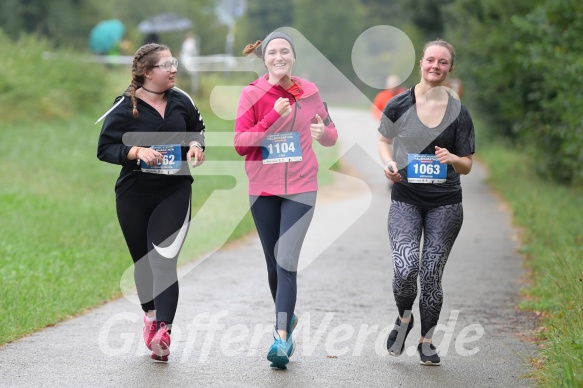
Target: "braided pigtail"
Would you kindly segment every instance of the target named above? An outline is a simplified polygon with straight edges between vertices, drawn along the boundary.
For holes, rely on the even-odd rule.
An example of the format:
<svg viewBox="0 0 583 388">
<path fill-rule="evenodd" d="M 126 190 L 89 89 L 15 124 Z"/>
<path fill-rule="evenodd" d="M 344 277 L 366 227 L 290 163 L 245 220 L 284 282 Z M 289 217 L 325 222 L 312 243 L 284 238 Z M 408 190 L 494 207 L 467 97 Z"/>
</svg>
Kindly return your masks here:
<svg viewBox="0 0 583 388">
<path fill-rule="evenodd" d="M 135 94 L 137 89 L 139 89 L 144 83 L 146 70 L 155 66 L 159 59 L 158 51 L 169 51 L 168 47 L 162 44 L 150 43 L 139 48 L 134 56 L 132 64 L 132 80 L 130 85 L 128 88 L 128 92 L 131 98 L 133 108 L 132 111 L 133 118 L 138 118 L 139 115 L 137 107 L 137 100 Z"/>
<path fill-rule="evenodd" d="M 133 78 L 128 90 L 132 103 L 132 114 L 134 118 L 138 118 L 137 101 L 136 96 L 135 98 L 135 93 L 138 87 L 139 87 L 137 81 Z"/>
</svg>

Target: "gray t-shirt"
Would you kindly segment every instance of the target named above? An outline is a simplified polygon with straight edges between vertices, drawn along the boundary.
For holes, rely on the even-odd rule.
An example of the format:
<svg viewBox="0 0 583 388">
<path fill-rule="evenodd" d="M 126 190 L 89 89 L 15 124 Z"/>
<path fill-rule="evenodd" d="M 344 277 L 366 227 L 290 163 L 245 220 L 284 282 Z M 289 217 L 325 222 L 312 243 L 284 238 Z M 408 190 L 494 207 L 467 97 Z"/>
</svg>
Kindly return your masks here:
<svg viewBox="0 0 583 388">
<path fill-rule="evenodd" d="M 401 182 L 396 183 L 393 190 L 393 197 L 406 197 L 405 202 L 411 203 L 411 197 L 421 196 L 424 202 L 433 203 L 432 198 L 440 202 L 449 202 L 447 193 L 454 194 L 461 199 L 461 187 L 459 174 L 451 166 L 447 165 L 447 177 L 445 183 L 411 183 L 407 181 L 408 154 L 435 154 L 435 146 L 448 149 L 452 153 L 462 157 L 475 153 L 475 138 L 473 122 L 467 109 L 457 100 L 450 95 L 445 114 L 440 124 L 434 128 L 429 128 L 422 123 L 417 114 L 415 105 L 416 101 L 413 87 L 393 98 L 385 108 L 381 120 L 379 131 L 384 137 L 394 139 L 393 148 L 393 156 L 402 177 Z M 420 202 L 416 200 L 412 202 Z"/>
</svg>

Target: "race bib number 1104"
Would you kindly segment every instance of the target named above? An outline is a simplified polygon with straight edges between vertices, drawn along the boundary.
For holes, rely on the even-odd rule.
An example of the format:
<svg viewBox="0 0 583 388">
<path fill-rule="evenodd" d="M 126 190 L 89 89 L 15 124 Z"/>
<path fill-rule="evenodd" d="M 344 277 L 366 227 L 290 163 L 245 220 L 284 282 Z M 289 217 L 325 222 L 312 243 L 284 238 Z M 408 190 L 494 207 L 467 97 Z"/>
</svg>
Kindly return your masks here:
<svg viewBox="0 0 583 388">
<path fill-rule="evenodd" d="M 298 132 L 287 132 L 283 133 L 277 133 L 268 135 L 262 143 L 262 154 L 263 164 L 267 164 L 287 162 L 294 162 L 302 160 L 302 153 L 300 143 L 300 137 Z"/>
</svg>

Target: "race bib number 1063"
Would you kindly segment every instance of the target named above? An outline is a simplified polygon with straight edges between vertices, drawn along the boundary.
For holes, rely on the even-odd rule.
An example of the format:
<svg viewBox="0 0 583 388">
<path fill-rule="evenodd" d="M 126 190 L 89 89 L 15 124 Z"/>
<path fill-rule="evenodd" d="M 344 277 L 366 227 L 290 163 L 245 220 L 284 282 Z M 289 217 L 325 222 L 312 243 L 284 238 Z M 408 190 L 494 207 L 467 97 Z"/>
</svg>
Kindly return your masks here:
<svg viewBox="0 0 583 388">
<path fill-rule="evenodd" d="M 447 174 L 447 164 L 441 164 L 437 159 L 436 155 L 430 154 L 408 154 L 407 182 L 412 183 L 442 183 L 446 182 Z"/>
</svg>

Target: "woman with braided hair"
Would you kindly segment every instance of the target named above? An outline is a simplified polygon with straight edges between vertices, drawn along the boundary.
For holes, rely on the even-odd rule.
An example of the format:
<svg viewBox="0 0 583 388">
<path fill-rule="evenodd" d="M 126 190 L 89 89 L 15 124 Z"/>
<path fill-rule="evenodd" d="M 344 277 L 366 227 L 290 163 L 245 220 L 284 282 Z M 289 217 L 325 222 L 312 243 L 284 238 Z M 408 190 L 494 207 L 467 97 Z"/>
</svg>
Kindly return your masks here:
<svg viewBox="0 0 583 388">
<path fill-rule="evenodd" d="M 179 292 L 176 267 L 179 253 L 187 233 L 190 220 L 191 184 L 193 180 L 188 165 L 192 161 L 192 168 L 201 165 L 204 160 L 204 123 L 198 110 L 190 97 L 174 85 L 178 64 L 167 46 L 153 43 L 140 47 L 133 58 L 131 84 L 110 110 L 102 117 L 104 121 L 98 144 L 97 157 L 102 161 L 121 165 L 122 169 L 115 186 L 117 217 L 134 264 L 134 276 L 138 295 L 144 314 L 143 336 L 147 347 L 152 350 L 152 358 L 157 361 L 168 361 L 171 327 L 176 311 Z"/>
</svg>

